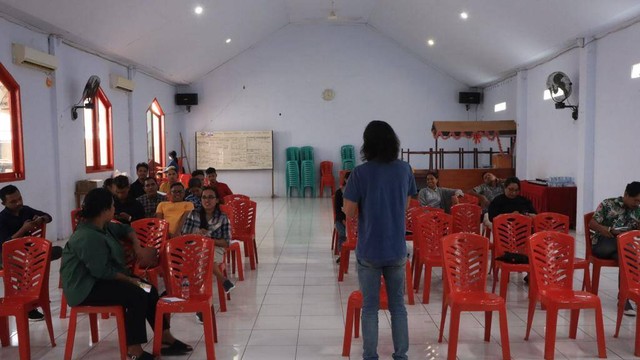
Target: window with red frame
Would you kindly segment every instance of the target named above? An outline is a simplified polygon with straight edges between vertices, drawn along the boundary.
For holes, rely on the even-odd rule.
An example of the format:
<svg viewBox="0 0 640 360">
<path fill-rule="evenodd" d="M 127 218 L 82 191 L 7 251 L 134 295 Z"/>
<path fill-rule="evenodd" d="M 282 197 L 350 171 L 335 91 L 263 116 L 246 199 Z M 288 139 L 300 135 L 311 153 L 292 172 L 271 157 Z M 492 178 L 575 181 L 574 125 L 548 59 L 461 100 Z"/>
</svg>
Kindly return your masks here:
<svg viewBox="0 0 640 360">
<path fill-rule="evenodd" d="M 151 173 L 155 173 L 155 170 L 165 167 L 165 150 L 164 127 L 164 113 L 156 98 L 154 99 L 147 111 L 147 144 L 149 165 L 152 169 Z"/>
<path fill-rule="evenodd" d="M 20 89 L 18 84 L 2 64 L 0 62 L 0 182 L 22 180 L 25 178 L 24 165 L 24 160 L 22 132 Z"/>
<path fill-rule="evenodd" d="M 113 153 L 112 130 L 112 106 L 102 89 L 99 88 L 94 98 L 85 101 L 85 105 L 90 101 L 94 106 L 84 109 L 85 140 L 86 172 L 95 172 L 113 170 Z"/>
</svg>

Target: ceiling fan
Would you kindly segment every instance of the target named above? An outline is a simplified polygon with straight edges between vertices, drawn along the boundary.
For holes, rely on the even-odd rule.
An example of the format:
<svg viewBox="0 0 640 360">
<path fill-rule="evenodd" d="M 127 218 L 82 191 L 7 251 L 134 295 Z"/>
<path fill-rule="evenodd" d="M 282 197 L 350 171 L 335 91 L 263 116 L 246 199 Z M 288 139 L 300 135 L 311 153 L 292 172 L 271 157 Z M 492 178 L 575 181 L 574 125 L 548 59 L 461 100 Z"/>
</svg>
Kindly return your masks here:
<svg viewBox="0 0 640 360">
<path fill-rule="evenodd" d="M 305 21 L 316 22 L 320 22 L 341 23 L 361 23 L 366 22 L 362 16 L 341 16 L 337 10 L 335 4 L 335 0 L 331 0 L 331 6 L 328 13 L 326 17 L 314 18 L 306 18 Z"/>
</svg>

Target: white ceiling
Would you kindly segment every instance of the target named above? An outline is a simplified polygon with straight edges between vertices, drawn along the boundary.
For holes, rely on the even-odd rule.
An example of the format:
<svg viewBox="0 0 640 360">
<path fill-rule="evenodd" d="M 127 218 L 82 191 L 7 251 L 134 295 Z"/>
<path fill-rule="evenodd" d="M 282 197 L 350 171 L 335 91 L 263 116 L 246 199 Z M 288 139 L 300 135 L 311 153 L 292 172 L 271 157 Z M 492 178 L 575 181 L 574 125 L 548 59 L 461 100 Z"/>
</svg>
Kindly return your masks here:
<svg viewBox="0 0 640 360">
<path fill-rule="evenodd" d="M 426 62 L 470 86 L 481 86 L 576 44 L 577 38 L 597 35 L 640 17 L 640 1 L 634 0 L 339 0 L 271 0 L 0 0 L 0 13 L 49 33 L 60 34 L 65 40 L 139 67 L 144 71 L 178 84 L 187 84 L 193 82 L 289 23 L 364 23 L 397 42 Z M 196 5 L 203 5 L 204 13 L 198 17 L 193 10 Z M 463 22 L 458 15 L 462 11 L 469 12 L 469 19 Z M 433 38 L 437 44 L 431 48 L 425 45 L 428 38 Z M 338 20 L 331 21 L 327 18 L 333 8 Z M 227 38 L 233 39 L 229 45 L 224 42 Z"/>
</svg>

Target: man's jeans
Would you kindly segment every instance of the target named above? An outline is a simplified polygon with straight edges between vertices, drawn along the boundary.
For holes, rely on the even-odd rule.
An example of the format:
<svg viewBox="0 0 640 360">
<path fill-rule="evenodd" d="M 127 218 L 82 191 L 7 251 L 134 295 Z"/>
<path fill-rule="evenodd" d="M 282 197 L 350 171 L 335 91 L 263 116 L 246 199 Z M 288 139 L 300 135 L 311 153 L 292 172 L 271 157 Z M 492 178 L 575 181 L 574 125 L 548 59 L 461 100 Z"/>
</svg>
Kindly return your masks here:
<svg viewBox="0 0 640 360">
<path fill-rule="evenodd" d="M 358 259 L 357 264 L 359 284 L 363 297 L 362 318 L 363 360 L 375 360 L 379 359 L 377 352 L 378 336 L 378 314 L 380 301 L 379 297 L 381 281 L 381 276 L 384 276 L 388 298 L 389 310 L 391 315 L 392 335 L 394 347 L 393 360 L 404 360 L 408 359 L 406 354 L 409 347 L 407 316 L 404 300 L 406 259 L 402 259 L 388 263 L 372 263 Z"/>
</svg>

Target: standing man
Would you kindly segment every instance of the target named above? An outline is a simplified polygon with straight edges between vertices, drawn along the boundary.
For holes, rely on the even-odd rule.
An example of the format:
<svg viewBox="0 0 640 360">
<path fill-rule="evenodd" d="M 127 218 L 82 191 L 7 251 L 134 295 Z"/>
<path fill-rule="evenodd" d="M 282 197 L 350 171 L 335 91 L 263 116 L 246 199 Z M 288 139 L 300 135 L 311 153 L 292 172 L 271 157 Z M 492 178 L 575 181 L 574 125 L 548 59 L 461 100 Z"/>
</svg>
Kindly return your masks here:
<svg viewBox="0 0 640 360">
<path fill-rule="evenodd" d="M 129 196 L 130 186 L 128 177 L 124 175 L 120 175 L 114 178 L 115 192 L 115 202 L 114 200 L 115 212 L 114 219 L 126 224 L 129 224 L 133 221 L 144 218 L 145 214 L 145 210 L 141 203 Z"/>
<path fill-rule="evenodd" d="M 206 169 L 206 176 L 209 182 L 209 186 L 214 187 L 219 195 L 222 204 L 224 200 L 224 197 L 228 195 L 232 195 L 233 193 L 227 185 L 228 184 L 222 183 L 217 181 L 217 173 L 215 168 L 211 167 Z"/>
<path fill-rule="evenodd" d="M 154 218 L 156 215 L 156 211 L 157 207 L 160 202 L 167 201 L 167 196 L 158 193 L 158 189 L 157 180 L 153 177 L 149 177 L 144 180 L 145 195 L 140 196 L 136 200 L 142 204 L 145 212 L 145 218 Z"/>
<path fill-rule="evenodd" d="M 416 194 L 415 180 L 410 165 L 398 159 L 400 144 L 399 139 L 390 125 L 385 122 L 376 120 L 369 123 L 365 129 L 363 136 L 364 143 L 361 149 L 362 160 L 367 161 L 353 170 L 344 194 L 344 206 L 346 217 L 358 216 L 358 244 L 356 251 L 359 284 L 363 297 L 362 318 L 363 360 L 377 360 L 379 296 L 381 275 L 385 278 L 391 322 L 394 347 L 393 360 L 406 360 L 409 346 L 407 316 L 404 300 L 405 270 L 407 249 L 405 239 L 405 214 L 410 197 Z"/>
<path fill-rule="evenodd" d="M 142 162 L 136 165 L 137 180 L 132 183 L 130 187 L 129 194 L 132 199 L 136 199 L 141 196 L 145 194 L 144 187 L 144 180 L 148 177 L 149 173 L 149 164 Z"/>
<path fill-rule="evenodd" d="M 0 213 L 0 268 L 2 268 L 2 244 L 9 240 L 28 236 L 43 225 L 51 222 L 52 218 L 49 214 L 32 208 L 23 204 L 23 200 L 20 192 L 16 186 L 12 185 L 8 185 L 0 189 L 0 199 L 4 208 Z M 35 309 L 28 313 L 29 319 L 33 321 L 40 321 L 44 319 L 44 315 Z M 62 253 L 62 248 L 58 246 L 52 246 L 51 251 L 51 260 L 56 260 L 60 258 Z"/>
<path fill-rule="evenodd" d="M 640 229 L 640 182 L 635 181 L 628 184 L 625 189 L 623 196 L 619 197 L 606 199 L 601 202 L 596 209 L 592 218 L 588 225 L 591 230 L 592 238 L 592 255 L 597 258 L 618 260 L 618 249 L 616 237 L 620 234 L 627 231 Z M 635 316 L 636 312 L 629 301 L 627 301 L 624 308 L 624 314 L 628 316 Z"/>
</svg>

